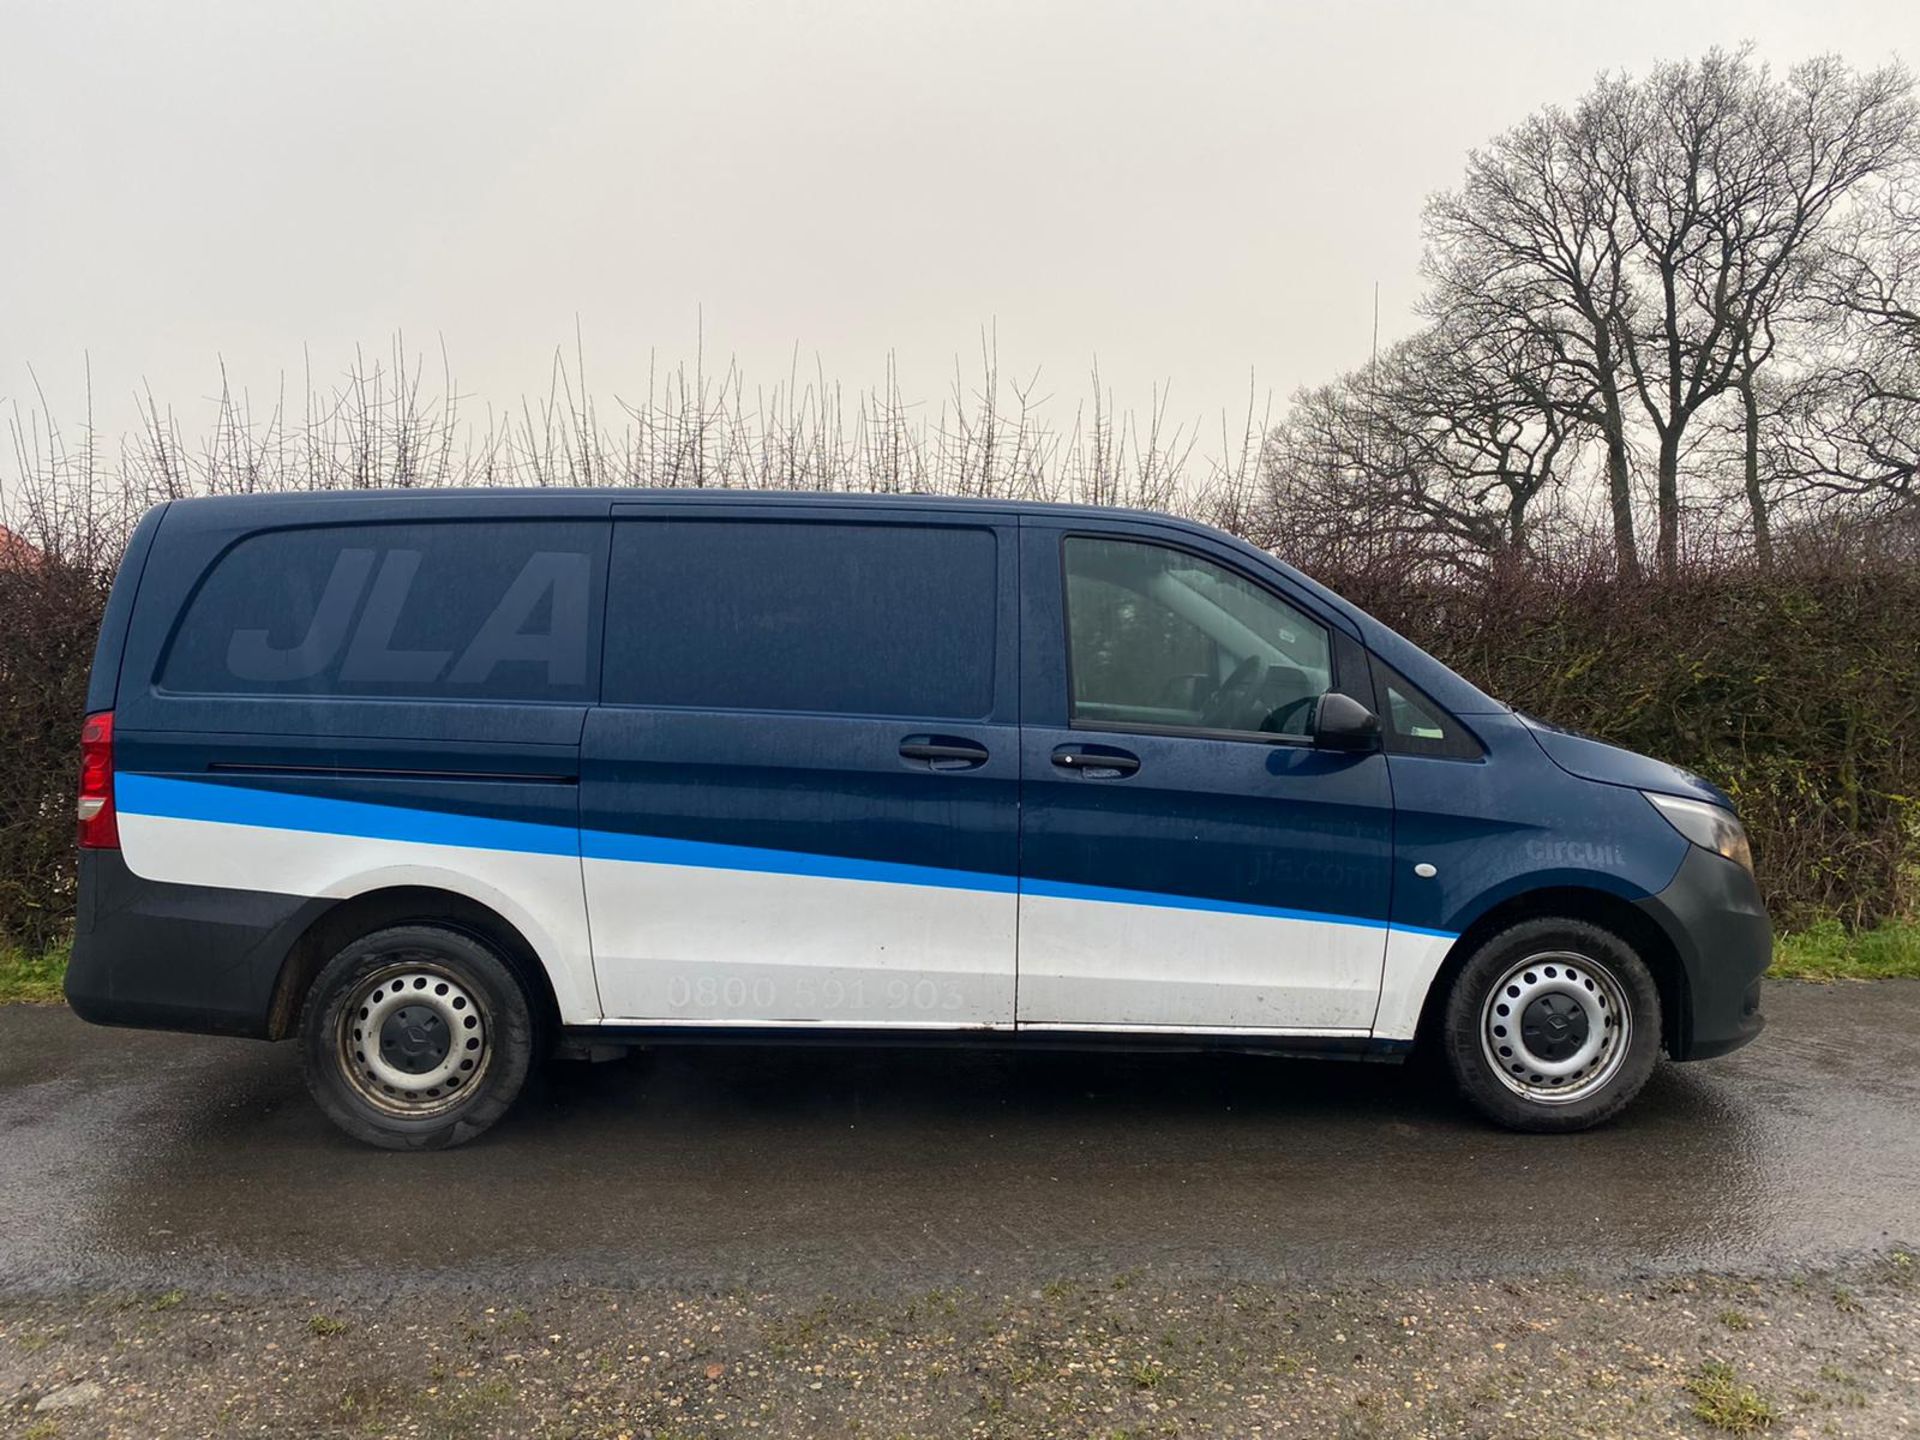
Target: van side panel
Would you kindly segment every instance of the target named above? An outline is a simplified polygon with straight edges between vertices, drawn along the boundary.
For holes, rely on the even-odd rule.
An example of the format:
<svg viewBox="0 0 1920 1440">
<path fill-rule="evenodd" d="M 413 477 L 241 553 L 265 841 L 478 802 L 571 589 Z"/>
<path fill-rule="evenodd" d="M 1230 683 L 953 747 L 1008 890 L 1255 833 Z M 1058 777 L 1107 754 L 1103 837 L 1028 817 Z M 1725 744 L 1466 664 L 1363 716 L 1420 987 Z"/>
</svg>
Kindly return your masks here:
<svg viewBox="0 0 1920 1440">
<path fill-rule="evenodd" d="M 77 940 L 77 963 L 100 1008 L 128 1007 L 184 1027 L 260 1032 L 286 946 L 334 901 L 403 886 L 445 890 L 489 908 L 520 932 L 546 968 L 564 1022 L 599 1020 L 578 854 L 578 745 L 585 714 L 597 696 L 608 501 L 524 496 L 423 500 L 392 496 L 177 502 L 168 515 L 134 605 L 116 703 L 116 794 L 124 875 L 99 865 Z M 118 917 L 176 916 L 178 945 L 162 923 L 144 937 Z M 180 962 L 195 936 L 208 953 L 199 963 Z M 115 979 L 97 980 L 108 951 Z"/>
</svg>

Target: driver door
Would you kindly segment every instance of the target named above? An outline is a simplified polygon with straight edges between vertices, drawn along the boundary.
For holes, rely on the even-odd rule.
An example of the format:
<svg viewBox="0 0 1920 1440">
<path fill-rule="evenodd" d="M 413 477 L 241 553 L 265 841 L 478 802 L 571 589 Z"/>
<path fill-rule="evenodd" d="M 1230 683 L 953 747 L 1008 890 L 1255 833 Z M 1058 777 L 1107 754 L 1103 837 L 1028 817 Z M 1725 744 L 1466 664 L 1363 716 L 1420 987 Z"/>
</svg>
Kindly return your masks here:
<svg viewBox="0 0 1920 1440">
<path fill-rule="evenodd" d="M 1367 1034 L 1373 1020 L 1384 961 L 1390 881 L 1391 799 L 1384 756 L 1315 750 L 1308 736 L 1314 699 L 1332 688 L 1365 695 L 1359 642 L 1226 554 L 1209 554 L 1188 534 L 1117 522 L 1109 527 L 1029 518 L 1023 528 L 1022 862 L 1017 1020 L 1021 1028 Z"/>
</svg>

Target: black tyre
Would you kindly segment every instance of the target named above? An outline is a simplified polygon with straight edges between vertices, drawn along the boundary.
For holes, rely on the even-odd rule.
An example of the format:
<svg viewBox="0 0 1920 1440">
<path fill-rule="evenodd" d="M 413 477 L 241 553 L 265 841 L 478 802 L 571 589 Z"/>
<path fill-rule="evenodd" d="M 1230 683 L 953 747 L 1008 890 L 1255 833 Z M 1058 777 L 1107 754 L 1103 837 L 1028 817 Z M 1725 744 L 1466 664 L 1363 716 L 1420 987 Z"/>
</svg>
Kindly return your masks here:
<svg viewBox="0 0 1920 1440">
<path fill-rule="evenodd" d="M 1444 1010 L 1442 1048 L 1461 1092 L 1484 1115 L 1511 1129 L 1540 1132 L 1571 1132 L 1599 1125 L 1620 1112 L 1642 1088 L 1658 1059 L 1663 1024 L 1658 988 L 1643 961 L 1619 936 L 1585 921 L 1542 918 L 1519 923 L 1486 941 L 1468 960 L 1453 984 Z"/>
<path fill-rule="evenodd" d="M 426 925 L 406 925 L 375 932 L 345 947 L 323 968 L 306 996 L 299 1028 L 308 1089 L 329 1118 L 357 1139 L 389 1149 L 436 1149 L 460 1144 L 482 1133 L 504 1114 L 521 1090 L 535 1051 L 535 1028 L 525 993 L 510 967 L 493 950 L 465 934 Z"/>
</svg>

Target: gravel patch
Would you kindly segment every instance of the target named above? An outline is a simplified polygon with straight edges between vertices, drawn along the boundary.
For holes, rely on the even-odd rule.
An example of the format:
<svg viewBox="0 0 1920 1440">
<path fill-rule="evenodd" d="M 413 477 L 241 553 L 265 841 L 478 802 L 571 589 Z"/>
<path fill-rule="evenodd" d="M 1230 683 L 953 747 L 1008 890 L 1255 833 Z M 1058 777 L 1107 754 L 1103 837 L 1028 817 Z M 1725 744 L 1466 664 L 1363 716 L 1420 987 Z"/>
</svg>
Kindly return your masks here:
<svg viewBox="0 0 1920 1440">
<path fill-rule="evenodd" d="M 0 1433 L 44 1440 L 84 1436 L 648 1437 L 755 1436 L 1513 1436 L 1899 1435 L 1920 1429 L 1920 1264 L 1897 1251 L 1838 1270 L 1753 1279 L 1699 1274 L 1620 1283 L 1569 1276 L 1409 1284 L 1202 1286 L 1143 1273 L 1036 1279 L 1029 1288 L 940 1289 L 908 1298 L 579 1288 L 524 1295 L 418 1294 L 379 1300 L 237 1300 L 180 1293 L 0 1300 Z"/>
</svg>

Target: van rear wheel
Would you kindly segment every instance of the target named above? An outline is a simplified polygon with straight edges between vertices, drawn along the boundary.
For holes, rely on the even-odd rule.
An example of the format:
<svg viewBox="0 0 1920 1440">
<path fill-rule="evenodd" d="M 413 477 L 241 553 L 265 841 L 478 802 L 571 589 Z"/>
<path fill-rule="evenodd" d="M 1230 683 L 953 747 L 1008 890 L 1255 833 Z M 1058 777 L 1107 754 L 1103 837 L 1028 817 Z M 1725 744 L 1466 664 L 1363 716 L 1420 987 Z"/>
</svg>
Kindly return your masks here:
<svg viewBox="0 0 1920 1440">
<path fill-rule="evenodd" d="M 331 1119 L 354 1138 L 388 1149 L 435 1149 L 461 1144 L 485 1131 L 508 1109 L 524 1084 L 534 1050 L 533 1023 L 525 995 L 510 967 L 488 947 L 465 934 L 424 924 L 388 928 L 351 943 L 326 964 L 307 995 L 301 1018 L 302 1065 L 310 1092 Z"/>
<path fill-rule="evenodd" d="M 1482 944 L 1461 970 L 1449 995 L 1444 1017 L 1444 1051 L 1461 1093 L 1485 1115 L 1508 1128 L 1542 1133 L 1585 1130 L 1615 1116 L 1639 1093 L 1658 1059 L 1662 1030 L 1659 990 L 1643 961 L 1620 937 L 1592 923 L 1568 919 L 1534 919 L 1515 925 Z"/>
</svg>

